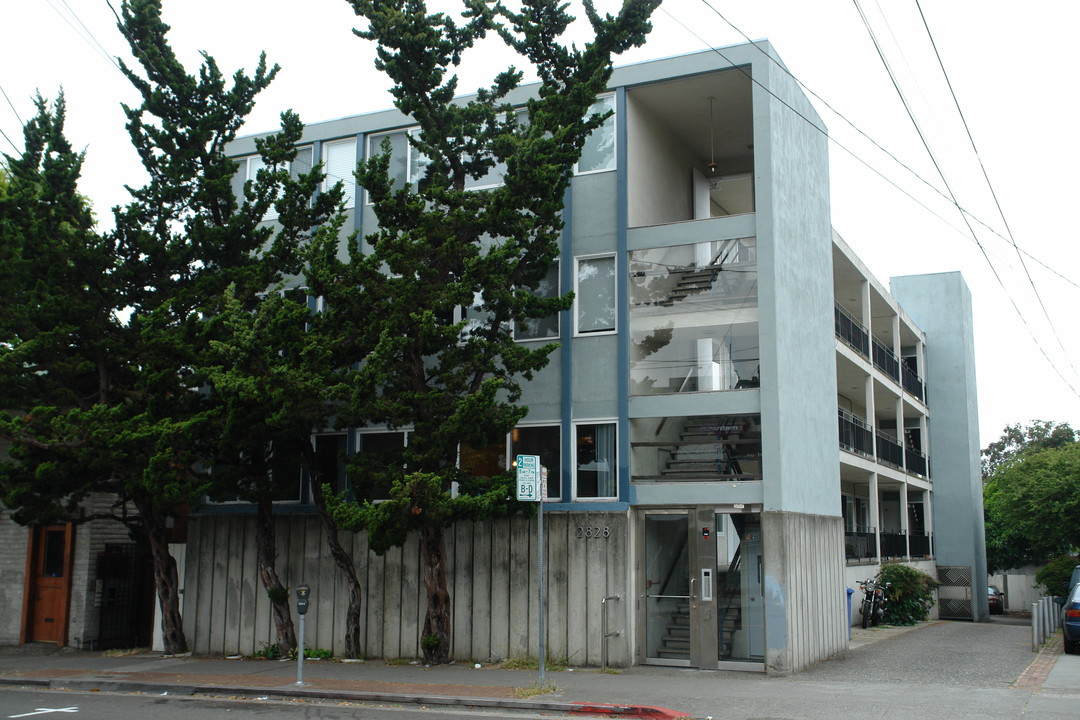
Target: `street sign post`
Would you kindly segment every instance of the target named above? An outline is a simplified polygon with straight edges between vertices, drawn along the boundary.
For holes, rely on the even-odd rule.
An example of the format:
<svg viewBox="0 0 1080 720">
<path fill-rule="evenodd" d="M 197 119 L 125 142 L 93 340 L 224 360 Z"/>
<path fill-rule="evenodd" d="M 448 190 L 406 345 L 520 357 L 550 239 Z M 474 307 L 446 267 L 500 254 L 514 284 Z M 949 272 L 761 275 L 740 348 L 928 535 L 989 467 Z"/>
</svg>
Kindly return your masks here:
<svg viewBox="0 0 1080 720">
<path fill-rule="evenodd" d="M 545 608 L 543 506 L 543 498 L 546 493 L 547 471 L 540 463 L 540 457 L 535 455 L 517 455 L 516 460 L 516 474 L 517 500 L 525 502 L 538 502 L 538 531 L 537 544 L 538 560 L 537 564 L 538 574 L 539 614 L 538 612 L 539 630 L 538 635 L 539 687 L 543 690 L 545 683 L 546 648 L 545 635 Z"/>
</svg>

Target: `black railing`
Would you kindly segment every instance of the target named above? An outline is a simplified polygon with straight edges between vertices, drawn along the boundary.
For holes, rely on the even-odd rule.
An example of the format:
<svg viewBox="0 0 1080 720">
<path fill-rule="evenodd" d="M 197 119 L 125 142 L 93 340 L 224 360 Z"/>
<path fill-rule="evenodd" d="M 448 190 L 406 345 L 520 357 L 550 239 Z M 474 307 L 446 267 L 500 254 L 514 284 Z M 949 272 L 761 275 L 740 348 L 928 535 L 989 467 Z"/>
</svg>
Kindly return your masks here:
<svg viewBox="0 0 1080 720">
<path fill-rule="evenodd" d="M 845 555 L 848 560 L 859 560 L 872 559 L 876 557 L 876 546 L 874 528 L 864 528 L 867 531 L 845 532 Z"/>
<path fill-rule="evenodd" d="M 838 408 L 839 436 L 839 443 L 843 449 L 868 456 L 873 456 L 873 430 L 864 420 L 846 411 L 842 408 Z"/>
<path fill-rule="evenodd" d="M 912 533 L 908 535 L 909 543 L 909 554 L 911 558 L 922 557 L 929 557 L 932 555 L 931 542 L 931 535 L 924 533 Z"/>
<path fill-rule="evenodd" d="M 836 335 L 865 357 L 869 358 L 870 354 L 869 343 L 869 335 L 865 327 L 840 305 L 835 303 L 834 314 Z"/>
<path fill-rule="evenodd" d="M 902 533 L 882 532 L 880 535 L 881 552 L 882 558 L 894 558 L 905 557 L 907 553 L 906 535 Z"/>
<path fill-rule="evenodd" d="M 877 447 L 876 457 L 879 461 L 899 468 L 903 468 L 903 449 L 896 439 L 880 431 L 876 433 Z"/>
<path fill-rule="evenodd" d="M 873 362 L 875 366 L 895 381 L 900 381 L 900 363 L 895 354 L 885 345 L 875 338 L 873 341 Z"/>
<path fill-rule="evenodd" d="M 910 447 L 905 447 L 905 468 L 907 472 L 925 477 L 927 474 L 927 463 L 925 455 L 920 451 Z"/>
<path fill-rule="evenodd" d="M 910 368 L 906 365 L 902 365 L 902 383 L 904 390 L 920 400 L 924 400 L 924 384 L 922 379 Z"/>
</svg>

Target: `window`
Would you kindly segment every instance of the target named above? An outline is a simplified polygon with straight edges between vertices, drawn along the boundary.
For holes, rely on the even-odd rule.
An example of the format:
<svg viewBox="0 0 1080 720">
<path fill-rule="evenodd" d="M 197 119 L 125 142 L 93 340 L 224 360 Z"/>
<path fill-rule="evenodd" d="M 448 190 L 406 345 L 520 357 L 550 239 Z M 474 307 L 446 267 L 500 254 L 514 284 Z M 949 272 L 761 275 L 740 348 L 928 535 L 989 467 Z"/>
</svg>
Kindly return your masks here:
<svg viewBox="0 0 1080 720">
<path fill-rule="evenodd" d="M 616 425 L 613 423 L 598 423 L 575 425 L 575 498 L 580 499 L 617 499 Z"/>
<path fill-rule="evenodd" d="M 244 187 L 247 181 L 255 181 L 259 170 L 266 166 L 261 156 L 253 155 L 234 159 L 238 165 L 237 171 L 233 178 L 232 189 L 237 201 L 242 203 L 244 199 Z M 311 172 L 313 151 L 311 146 L 297 147 L 297 153 L 289 168 L 291 177 L 295 180 L 299 175 Z M 264 220 L 275 220 L 278 216 L 277 208 L 271 207 L 265 215 Z"/>
<path fill-rule="evenodd" d="M 634 418 L 630 420 L 631 478 L 632 483 L 717 482 L 762 480 L 762 440 L 760 415 L 747 415 L 723 415 Z"/>
<path fill-rule="evenodd" d="M 575 276 L 576 334 L 582 334 L 613 332 L 616 328 L 616 289 L 615 256 L 609 255 L 597 257 L 578 258 Z"/>
<path fill-rule="evenodd" d="M 526 319 L 515 324 L 514 333 L 515 339 L 520 341 L 537 340 L 544 340 L 559 337 L 559 314 L 556 313 L 547 317 Z M 546 299 L 559 297 L 560 291 L 560 268 L 559 261 L 555 260 L 549 269 L 547 274 L 533 293 L 538 297 Z"/>
<path fill-rule="evenodd" d="M 631 251 L 629 255 L 628 272 L 631 337 L 630 358 L 631 395 L 645 395 L 751 389 L 760 385 L 760 359 L 758 333 L 758 292 L 755 238 L 741 238 Z"/>
<path fill-rule="evenodd" d="M 371 136 L 368 141 L 368 157 L 383 153 L 383 142 L 388 140 L 390 148 L 390 157 L 388 171 L 394 189 L 400 189 L 407 186 L 415 186 L 422 174 L 427 164 L 427 160 L 408 140 L 409 135 L 419 131 L 414 128 Z M 370 206 L 372 200 L 368 197 L 366 201 Z"/>
<path fill-rule="evenodd" d="M 323 147 L 323 160 L 326 176 L 323 186 L 324 191 L 341 181 L 344 186 L 344 201 L 346 207 L 353 207 L 355 203 L 355 182 L 354 173 L 357 164 L 356 155 L 356 141 L 354 137 L 342 140 L 325 143 Z"/>
<path fill-rule="evenodd" d="M 560 426 L 527 426 L 515 428 L 510 435 L 511 449 L 510 453 L 511 463 L 516 462 L 517 455 L 539 455 L 541 465 L 547 469 L 547 482 L 545 500 L 559 500 L 561 496 L 561 457 Z"/>
<path fill-rule="evenodd" d="M 353 470 L 349 478 L 349 485 L 357 499 L 383 500 L 389 498 L 393 477 L 402 475 L 403 465 L 402 453 L 406 444 L 406 433 L 402 431 L 377 431 L 357 433 L 357 453 L 353 458 Z"/>
<path fill-rule="evenodd" d="M 607 171 L 615 169 L 616 117 L 614 113 L 605 120 L 603 124 L 595 129 L 586 140 L 576 167 L 576 173 L 580 174 Z M 590 114 L 606 113 L 615 109 L 615 100 L 613 95 L 606 95 L 597 99 L 590 109 Z"/>
</svg>

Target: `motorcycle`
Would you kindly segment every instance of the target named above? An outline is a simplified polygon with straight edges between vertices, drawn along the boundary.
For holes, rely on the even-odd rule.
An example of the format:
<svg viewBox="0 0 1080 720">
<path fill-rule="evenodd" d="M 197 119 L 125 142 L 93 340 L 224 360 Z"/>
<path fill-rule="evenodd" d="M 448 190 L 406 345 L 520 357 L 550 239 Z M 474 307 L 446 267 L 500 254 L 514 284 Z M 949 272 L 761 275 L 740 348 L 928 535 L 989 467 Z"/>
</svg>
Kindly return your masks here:
<svg viewBox="0 0 1080 720">
<path fill-rule="evenodd" d="M 883 616 L 888 600 L 888 595 L 891 583 L 879 584 L 872 578 L 860 583 L 860 589 L 865 593 L 859 610 L 862 616 L 861 626 L 864 630 L 869 625 L 878 626 Z"/>
</svg>

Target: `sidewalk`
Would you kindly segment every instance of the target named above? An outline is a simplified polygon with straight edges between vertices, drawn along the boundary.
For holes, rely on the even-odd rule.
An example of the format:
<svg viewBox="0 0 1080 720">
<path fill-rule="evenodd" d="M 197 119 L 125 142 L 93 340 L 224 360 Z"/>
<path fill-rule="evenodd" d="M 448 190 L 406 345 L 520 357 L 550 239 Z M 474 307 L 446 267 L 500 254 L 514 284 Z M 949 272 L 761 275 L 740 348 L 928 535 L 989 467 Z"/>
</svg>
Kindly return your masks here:
<svg viewBox="0 0 1080 720">
<path fill-rule="evenodd" d="M 1037 655 L 1014 647 L 1023 637 L 1023 628 L 989 629 L 983 624 L 928 622 L 912 628 L 853 629 L 850 651 L 791 678 L 770 678 L 758 673 L 703 671 L 661 667 L 637 667 L 606 673 L 590 668 L 546 673 L 550 691 L 536 695 L 538 672 L 459 664 L 430 668 L 417 664 L 390 664 L 380 661 L 358 662 L 304 661 L 303 685 L 297 685 L 297 662 L 191 657 L 164 657 L 157 653 L 123 656 L 32 646 L 0 649 L 0 685 L 149 694 L 227 696 L 261 699 L 312 698 L 341 701 L 468 707 L 520 711 L 667 719 L 684 717 L 741 718 L 762 717 L 833 718 L 872 704 L 879 718 L 989 717 L 994 718 L 1075 718 L 1080 698 L 1080 656 L 1061 656 L 1060 638 Z M 914 646 L 922 666 L 941 662 L 946 668 L 961 656 L 977 666 L 989 653 L 1004 657 L 1010 663 L 991 679 L 965 680 L 962 673 L 939 672 L 940 684 L 904 674 L 903 651 Z M 851 667 L 868 667 L 876 674 L 871 682 L 854 675 Z"/>
</svg>

